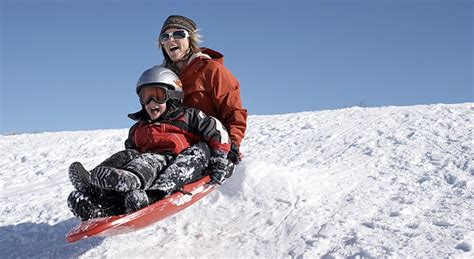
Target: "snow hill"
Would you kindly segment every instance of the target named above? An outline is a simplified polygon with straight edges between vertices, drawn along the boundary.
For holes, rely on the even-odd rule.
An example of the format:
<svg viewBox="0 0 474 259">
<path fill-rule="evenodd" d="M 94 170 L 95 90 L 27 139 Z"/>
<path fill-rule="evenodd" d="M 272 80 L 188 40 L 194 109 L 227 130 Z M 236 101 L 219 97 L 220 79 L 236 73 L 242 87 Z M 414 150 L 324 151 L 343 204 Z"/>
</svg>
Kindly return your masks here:
<svg viewBox="0 0 474 259">
<path fill-rule="evenodd" d="M 266 116 L 250 116 L 247 135 L 242 147 L 245 158 L 230 181 L 198 203 L 176 215 L 140 231 L 113 237 L 88 239 L 71 244 L 65 243 L 65 234 L 78 222 L 67 209 L 66 198 L 73 188 L 68 182 L 67 169 L 70 163 L 80 160 L 89 170 L 112 154 L 122 149 L 128 129 L 47 133 L 0 136 L 0 254 L 2 258 L 47 257 L 51 258 L 78 257 L 88 258 L 95 257 L 121 258 L 132 257 L 163 258 L 326 258 L 355 257 L 437 257 L 474 258 L 474 179 L 473 144 L 474 102 L 466 104 L 371 108 L 351 108 L 338 110 Z"/>
</svg>

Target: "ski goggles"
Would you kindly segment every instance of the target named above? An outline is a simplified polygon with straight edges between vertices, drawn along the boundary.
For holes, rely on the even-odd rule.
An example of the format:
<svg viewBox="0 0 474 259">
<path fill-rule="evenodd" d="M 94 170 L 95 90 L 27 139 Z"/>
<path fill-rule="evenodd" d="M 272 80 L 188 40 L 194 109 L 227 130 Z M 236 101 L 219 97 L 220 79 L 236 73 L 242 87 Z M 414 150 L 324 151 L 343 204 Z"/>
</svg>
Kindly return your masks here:
<svg viewBox="0 0 474 259">
<path fill-rule="evenodd" d="M 160 34 L 158 39 L 162 44 L 168 41 L 172 38 L 176 40 L 180 39 L 184 39 L 188 37 L 189 37 L 189 33 L 185 30 L 179 30 L 172 32 L 168 33 L 164 33 Z"/>
<path fill-rule="evenodd" d="M 153 86 L 155 87 L 144 87 L 140 90 L 139 95 L 140 103 L 143 105 L 148 105 L 152 100 L 160 104 L 166 103 L 169 99 L 182 99 L 182 92 L 171 90 L 158 86 Z"/>
</svg>

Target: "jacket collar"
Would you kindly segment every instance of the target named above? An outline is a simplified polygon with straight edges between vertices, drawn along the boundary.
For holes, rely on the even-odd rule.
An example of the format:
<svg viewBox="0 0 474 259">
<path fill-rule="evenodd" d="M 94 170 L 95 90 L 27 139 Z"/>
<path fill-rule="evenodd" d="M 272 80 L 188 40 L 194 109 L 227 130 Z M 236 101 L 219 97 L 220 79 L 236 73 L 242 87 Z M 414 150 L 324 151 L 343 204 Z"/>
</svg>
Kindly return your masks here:
<svg viewBox="0 0 474 259">
<path fill-rule="evenodd" d="M 197 53 L 193 54 L 188 61 L 187 64 L 186 68 L 181 72 L 179 76 L 182 80 L 189 76 L 194 74 L 204 66 L 207 60 L 211 60 L 216 61 L 223 64 L 224 62 L 224 56 L 220 53 L 214 50 L 207 48 L 201 48 L 202 51 Z"/>
<path fill-rule="evenodd" d="M 198 58 L 205 59 L 212 59 L 211 56 L 202 52 L 199 52 L 192 54 L 190 58 L 188 60 L 186 64 L 186 66 L 189 66 L 192 62 L 193 61 Z"/>
<path fill-rule="evenodd" d="M 142 110 L 141 110 L 137 112 L 128 114 L 128 117 L 133 120 L 136 121 L 152 123 L 158 122 L 162 122 L 166 121 L 173 120 L 178 117 L 182 114 L 185 108 L 183 107 L 179 107 L 179 108 L 173 111 L 169 112 L 167 111 L 166 113 L 156 120 L 152 121 L 143 107 Z"/>
<path fill-rule="evenodd" d="M 147 121 L 149 120 L 149 116 L 147 115 L 145 110 L 143 109 L 137 112 L 128 114 L 128 117 L 133 120 L 136 121 Z"/>
<path fill-rule="evenodd" d="M 222 63 L 224 63 L 224 56 L 220 52 L 213 50 L 209 48 L 202 48 L 202 53 L 207 55 L 212 59 L 218 61 Z"/>
</svg>

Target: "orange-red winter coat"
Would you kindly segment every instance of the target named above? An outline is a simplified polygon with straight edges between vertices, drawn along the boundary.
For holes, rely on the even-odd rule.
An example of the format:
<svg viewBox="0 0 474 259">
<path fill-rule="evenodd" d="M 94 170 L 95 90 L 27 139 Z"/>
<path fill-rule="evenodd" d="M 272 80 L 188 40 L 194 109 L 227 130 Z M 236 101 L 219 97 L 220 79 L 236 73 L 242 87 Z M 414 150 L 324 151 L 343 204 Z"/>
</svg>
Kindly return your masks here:
<svg viewBox="0 0 474 259">
<path fill-rule="evenodd" d="M 201 53 L 205 55 L 191 57 L 189 65 L 178 75 L 183 85 L 184 99 L 183 104 L 188 107 L 196 108 L 203 111 L 206 115 L 216 117 L 223 123 L 227 130 L 232 141 L 239 146 L 245 134 L 247 117 L 247 110 L 243 108 L 240 95 L 240 85 L 238 81 L 224 65 L 224 59 L 223 55 L 216 51 L 209 49 L 203 49 Z"/>
</svg>

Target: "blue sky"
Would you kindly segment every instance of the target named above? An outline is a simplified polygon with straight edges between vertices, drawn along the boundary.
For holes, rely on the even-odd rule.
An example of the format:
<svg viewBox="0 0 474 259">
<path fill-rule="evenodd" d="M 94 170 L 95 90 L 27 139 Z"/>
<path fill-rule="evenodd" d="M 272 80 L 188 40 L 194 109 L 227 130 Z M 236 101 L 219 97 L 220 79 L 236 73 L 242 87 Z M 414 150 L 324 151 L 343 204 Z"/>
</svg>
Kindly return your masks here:
<svg viewBox="0 0 474 259">
<path fill-rule="evenodd" d="M 128 128 L 133 123 L 126 115 L 141 108 L 135 93 L 135 84 L 142 71 L 163 61 L 161 53 L 156 47 L 155 41 L 164 20 L 169 14 L 180 14 L 193 18 L 204 36 L 204 45 L 225 54 L 225 64 L 240 81 L 243 103 L 251 115 L 266 115 L 340 108 L 357 105 L 375 106 L 473 102 L 473 1 L 465 0 L 322 1 L 249 1 L 168 1 L 116 1 L 108 0 L 64 1 L 1 0 L 1 45 L 0 134 L 50 131 Z"/>
</svg>

